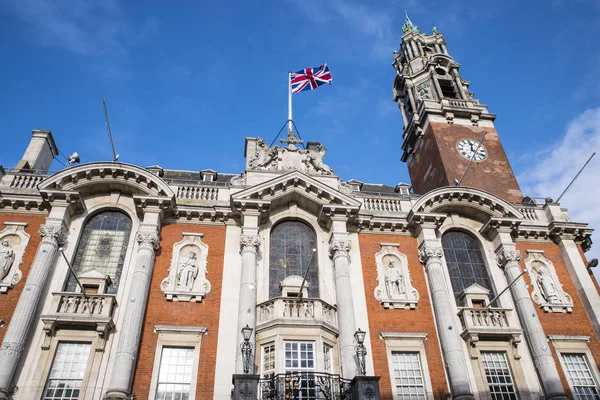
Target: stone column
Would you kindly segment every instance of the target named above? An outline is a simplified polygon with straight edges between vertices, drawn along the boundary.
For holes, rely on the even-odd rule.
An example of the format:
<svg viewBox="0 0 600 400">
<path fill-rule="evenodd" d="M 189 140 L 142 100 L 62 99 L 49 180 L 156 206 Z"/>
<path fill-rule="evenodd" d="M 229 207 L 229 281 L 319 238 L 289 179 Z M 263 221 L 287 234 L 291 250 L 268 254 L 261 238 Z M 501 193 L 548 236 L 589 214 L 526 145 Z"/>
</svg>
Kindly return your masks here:
<svg viewBox="0 0 600 400">
<path fill-rule="evenodd" d="M 156 223 L 159 218 L 158 213 L 150 216 L 154 223 L 141 223 L 141 228 L 136 235 L 138 246 L 134 264 L 134 270 L 129 291 L 123 300 L 125 309 L 122 325 L 117 327 L 120 332 L 109 388 L 104 396 L 105 400 L 122 399 L 129 399 L 131 387 L 146 307 L 149 289 L 155 258 L 155 252 L 159 246 L 159 223 Z M 145 222 L 150 219 L 147 212 L 144 218 Z"/>
<path fill-rule="evenodd" d="M 354 337 L 357 328 L 355 321 L 354 309 L 350 275 L 350 258 L 349 254 L 351 245 L 347 232 L 334 232 L 331 239 L 329 251 L 334 264 L 335 276 L 336 298 L 339 333 L 339 338 L 338 342 L 340 351 L 341 365 L 341 374 L 344 379 L 351 379 L 355 377 L 357 373 L 357 364 Z"/>
<path fill-rule="evenodd" d="M 23 291 L 20 296 L 0 349 L 0 399 L 11 399 L 14 386 L 13 379 L 15 371 L 26 344 L 31 325 L 35 323 L 34 319 L 43 289 L 55 265 L 58 249 L 66 239 L 66 231 L 63 225 L 63 219 L 47 218 L 47 223 L 39 228 L 39 235 L 42 239 L 28 275 Z"/>
<path fill-rule="evenodd" d="M 438 334 L 441 346 L 446 369 L 449 380 L 451 394 L 453 399 L 474 399 L 469 383 L 467 368 L 460 336 L 460 327 L 455 325 L 455 319 L 456 311 L 452 305 L 451 297 L 445 277 L 443 261 L 443 250 L 439 240 L 428 240 L 422 242 L 419 249 L 419 260 L 424 264 L 427 275 L 437 327 Z"/>
<path fill-rule="evenodd" d="M 548 341 L 527 288 L 522 281 L 519 281 L 512 285 L 510 289 L 527 342 L 545 394 L 545 399 L 567 399 L 551 352 L 549 348 Z M 497 261 L 499 266 L 503 268 L 508 283 L 512 282 L 521 272 L 521 268 L 519 264 L 521 257 L 520 252 L 514 249 L 514 246 L 504 245 L 497 250 Z"/>
<path fill-rule="evenodd" d="M 244 228 L 244 232 L 240 239 L 240 250 L 242 257 L 242 268 L 240 284 L 240 295 L 238 311 L 238 325 L 237 330 L 238 340 L 237 342 L 235 370 L 238 375 L 244 373 L 244 366 L 242 358 L 242 352 L 240 347 L 244 339 L 241 329 L 247 325 L 252 329 L 252 336 L 249 341 L 252 345 L 252 353 L 250 357 L 250 374 L 254 373 L 253 369 L 254 363 L 254 356 L 256 353 L 256 260 L 258 256 L 258 249 L 260 245 L 260 238 L 258 235 L 258 229 L 252 229 Z"/>
</svg>

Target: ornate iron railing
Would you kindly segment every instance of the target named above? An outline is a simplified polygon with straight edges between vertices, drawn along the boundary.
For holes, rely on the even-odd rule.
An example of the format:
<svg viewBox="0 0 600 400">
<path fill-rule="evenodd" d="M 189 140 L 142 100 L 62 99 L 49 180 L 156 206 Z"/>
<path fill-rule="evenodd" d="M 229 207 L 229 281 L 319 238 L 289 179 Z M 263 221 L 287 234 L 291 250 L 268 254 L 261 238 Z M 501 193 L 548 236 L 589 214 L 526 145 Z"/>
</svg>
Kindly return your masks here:
<svg viewBox="0 0 600 400">
<path fill-rule="evenodd" d="M 280 374 L 265 378 L 259 379 L 258 394 L 258 400 L 351 400 L 350 385 L 350 380 L 346 380 L 337 375 L 325 373 L 307 372 L 294 372 L 292 373 Z"/>
</svg>

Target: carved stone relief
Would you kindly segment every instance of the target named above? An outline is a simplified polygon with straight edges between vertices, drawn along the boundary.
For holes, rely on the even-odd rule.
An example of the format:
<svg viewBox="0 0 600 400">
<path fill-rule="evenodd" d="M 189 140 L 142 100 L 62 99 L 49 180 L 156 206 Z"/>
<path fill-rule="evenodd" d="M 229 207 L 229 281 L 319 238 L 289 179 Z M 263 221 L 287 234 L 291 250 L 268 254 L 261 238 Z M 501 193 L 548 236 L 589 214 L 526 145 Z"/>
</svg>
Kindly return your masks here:
<svg viewBox="0 0 600 400">
<path fill-rule="evenodd" d="M 572 312 L 573 304 L 572 298 L 563 290 L 563 286 L 560 282 L 552 262 L 543 256 L 543 251 L 539 251 L 527 250 L 528 257 L 525 261 L 527 269 L 533 288 L 532 297 L 535 303 L 539 305 L 545 312 Z"/>
<path fill-rule="evenodd" d="M 435 92 L 432 87 L 431 82 L 425 82 L 416 86 L 417 97 L 423 100 L 436 100 L 436 97 Z"/>
<path fill-rule="evenodd" d="M 376 255 L 377 277 L 378 285 L 375 290 L 374 294 L 376 299 L 381 302 L 385 308 L 398 308 L 415 309 L 419 299 L 419 295 L 416 289 L 412 287 L 412 280 L 410 277 L 408 263 L 406 255 L 398 251 L 398 244 L 381 243 L 381 250 Z"/>
<path fill-rule="evenodd" d="M 298 170 L 302 172 L 325 175 L 334 175 L 334 172 L 324 161 L 326 149 L 321 143 L 315 142 L 308 142 L 305 150 L 295 145 L 305 143 L 301 140 L 297 139 L 293 131 L 289 131 L 287 139 L 281 139 L 281 142 L 288 145 L 284 147 L 275 146 L 271 147 L 261 138 L 258 138 L 249 142 L 247 149 L 247 168 L 251 170 L 283 171 L 292 170 Z"/>
<path fill-rule="evenodd" d="M 173 254 L 170 268 L 168 269 L 169 275 L 161 282 L 161 288 L 167 300 L 172 301 L 178 301 L 201 302 L 204 297 L 210 292 L 211 287 L 210 282 L 206 279 L 208 247 L 202 240 L 203 233 L 185 233 L 184 231 L 182 240 L 176 243 L 173 248 Z"/>
<path fill-rule="evenodd" d="M 30 238 L 30 235 L 23 230 L 28 225 L 25 223 L 9 222 L 5 222 L 5 228 L 0 233 L 0 293 L 5 293 L 22 280 L 22 273 L 19 268 L 22 263 L 22 258 Z"/>
</svg>

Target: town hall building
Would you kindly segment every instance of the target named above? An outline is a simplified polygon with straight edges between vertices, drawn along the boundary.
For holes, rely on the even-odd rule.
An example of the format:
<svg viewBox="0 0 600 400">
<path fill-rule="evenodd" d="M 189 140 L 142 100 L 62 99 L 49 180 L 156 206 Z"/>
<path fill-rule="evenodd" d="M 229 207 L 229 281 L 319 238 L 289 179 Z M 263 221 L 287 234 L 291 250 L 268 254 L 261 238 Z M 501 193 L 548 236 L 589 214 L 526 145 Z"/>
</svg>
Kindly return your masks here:
<svg viewBox="0 0 600 400">
<path fill-rule="evenodd" d="M 590 248 L 592 231 L 584 221 L 571 221 L 566 209 L 550 198 L 540 202 L 522 193 L 494 125 L 495 115 L 472 94 L 440 32 L 422 33 L 407 17 L 399 50 L 393 54 L 393 96 L 402 118 L 401 160 L 407 164 L 411 182 L 393 187 L 340 177 L 327 162 L 326 143 L 304 142 L 292 130 L 275 146 L 258 137 L 245 138 L 244 171 L 184 171 L 116 162 L 93 162 L 74 165 L 54 173 L 47 172 L 58 153 L 59 132 L 35 130 L 19 164 L 0 168 L 0 399 L 176 400 L 183 399 L 404 399 L 600 399 L 600 289 L 584 253 Z"/>
</svg>

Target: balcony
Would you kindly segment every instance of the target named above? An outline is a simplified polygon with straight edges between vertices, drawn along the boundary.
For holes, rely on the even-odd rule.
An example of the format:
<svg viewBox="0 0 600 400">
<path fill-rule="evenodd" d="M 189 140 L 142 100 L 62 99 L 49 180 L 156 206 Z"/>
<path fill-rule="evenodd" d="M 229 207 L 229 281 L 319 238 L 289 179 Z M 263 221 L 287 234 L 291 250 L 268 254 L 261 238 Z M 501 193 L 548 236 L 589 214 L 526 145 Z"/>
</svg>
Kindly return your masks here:
<svg viewBox="0 0 600 400">
<path fill-rule="evenodd" d="M 262 303 L 257 306 L 257 331 L 276 325 L 321 326 L 335 333 L 338 333 L 337 308 L 319 299 L 291 297 L 278 297 Z"/>
<path fill-rule="evenodd" d="M 351 382 L 343 379 L 338 375 L 334 375 L 325 373 L 303 372 L 292 372 L 294 373 L 280 374 L 259 380 L 258 399 L 263 400 L 297 399 L 316 400 L 341 400 L 350 398 Z"/>
<path fill-rule="evenodd" d="M 509 341 L 516 348 L 521 339 L 522 329 L 511 327 L 507 314 L 513 310 L 498 308 L 462 308 L 458 313 L 462 327 L 461 337 L 471 346 L 471 358 L 478 358 L 477 343 L 480 339 L 503 340 Z"/>
<path fill-rule="evenodd" d="M 95 330 L 99 336 L 97 351 L 102 351 L 108 334 L 114 327 L 113 314 L 116 303 L 115 299 L 115 295 L 103 294 L 89 294 L 60 292 L 58 293 L 53 293 L 53 299 L 51 305 L 51 313 L 40 316 L 43 322 L 46 335 L 42 349 L 46 350 L 49 349 L 51 338 L 58 329 L 84 329 Z"/>
</svg>

